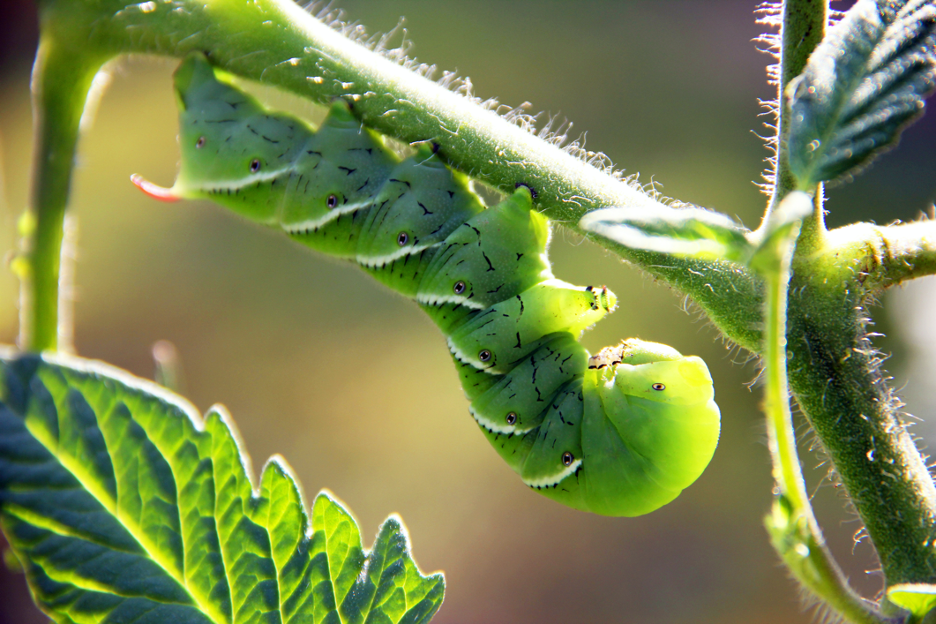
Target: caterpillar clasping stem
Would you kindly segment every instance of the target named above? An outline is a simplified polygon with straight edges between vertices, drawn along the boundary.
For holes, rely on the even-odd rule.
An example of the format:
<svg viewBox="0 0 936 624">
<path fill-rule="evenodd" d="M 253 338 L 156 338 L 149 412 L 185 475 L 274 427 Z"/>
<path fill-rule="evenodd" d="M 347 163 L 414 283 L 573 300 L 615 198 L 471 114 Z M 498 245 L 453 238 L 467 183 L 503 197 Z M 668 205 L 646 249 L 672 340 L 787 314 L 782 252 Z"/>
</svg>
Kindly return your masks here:
<svg viewBox="0 0 936 624">
<path fill-rule="evenodd" d="M 444 334 L 470 405 L 469 411 L 493 447 L 529 488 L 571 507 L 605 515 L 632 516 L 648 513 L 673 500 L 701 474 L 715 451 L 721 422 L 708 369 L 700 358 L 683 355 L 668 346 L 631 339 L 591 357 L 577 339 L 618 305 L 617 297 L 605 286 L 577 286 L 554 278 L 547 254 L 549 223 L 533 206 L 536 190 L 522 183 L 502 201 L 486 209 L 465 175 L 448 167 L 430 142 L 421 142 L 412 157 L 400 160 L 377 134 L 363 127 L 345 101 L 337 100 L 317 130 L 298 118 L 270 110 L 217 75 L 203 55 L 189 57 L 175 74 L 180 110 L 181 173 L 175 185 L 167 190 L 134 175 L 133 182 L 152 198 L 172 202 L 180 197 L 210 199 L 257 223 L 279 228 L 293 239 L 320 252 L 353 261 L 373 277 L 421 306 Z"/>
</svg>

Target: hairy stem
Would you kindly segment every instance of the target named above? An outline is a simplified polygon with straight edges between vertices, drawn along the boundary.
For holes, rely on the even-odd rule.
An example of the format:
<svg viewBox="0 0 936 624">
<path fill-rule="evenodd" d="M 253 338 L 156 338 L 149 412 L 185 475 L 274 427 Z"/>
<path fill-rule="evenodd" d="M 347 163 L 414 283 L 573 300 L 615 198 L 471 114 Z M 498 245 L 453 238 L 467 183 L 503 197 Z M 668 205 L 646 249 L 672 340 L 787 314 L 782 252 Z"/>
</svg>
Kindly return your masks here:
<svg viewBox="0 0 936 624">
<path fill-rule="evenodd" d="M 541 192 L 537 207 L 552 219 L 576 230 L 578 219 L 593 207 L 636 206 L 651 211 L 660 205 L 654 198 L 538 139 L 508 121 L 458 95 L 341 36 L 286 0 L 255 0 L 249 3 L 231 0 L 128 3 L 115 0 L 45 0 L 40 4 L 44 34 L 78 59 L 85 53 L 96 59 L 138 52 L 180 57 L 194 50 L 207 51 L 215 64 L 233 73 L 292 91 L 322 103 L 345 96 L 368 126 L 407 142 L 433 140 L 453 166 L 504 191 L 522 181 Z M 879 552 L 888 583 L 932 580 L 936 574 L 936 554 L 929 541 L 936 532 L 936 494 L 918 452 L 897 419 L 894 404 L 877 371 L 876 361 L 865 336 L 862 310 L 867 294 L 860 265 L 829 252 L 822 236 L 813 236 L 814 245 L 804 243 L 808 231 L 821 232 L 821 189 L 816 189 L 813 220 L 805 220 L 789 294 L 790 385 L 834 462 Z M 761 352 L 763 282 L 744 268 L 730 263 L 685 260 L 608 244 L 608 248 L 693 298 L 728 338 L 754 352 Z M 825 26 L 826 0 L 789 0 L 785 4 L 781 88 L 800 71 Z M 776 204 L 787 189 L 784 141 L 781 133 Z M 56 183 L 67 189 L 68 171 L 62 169 Z"/>
<path fill-rule="evenodd" d="M 829 248 L 834 249 L 840 261 L 848 261 L 860 268 L 865 287 L 874 292 L 899 284 L 910 279 L 936 274 L 936 220 L 922 220 L 913 222 L 888 226 L 879 226 L 868 223 L 859 223 L 829 231 Z"/>
<path fill-rule="evenodd" d="M 47 0 L 41 5 L 46 29 L 69 41 L 76 50 L 89 49 L 110 56 L 132 53 L 147 53 L 182 57 L 192 51 L 207 51 L 214 64 L 232 73 L 292 91 L 322 104 L 341 96 L 353 102 L 356 114 L 370 127 L 407 142 L 431 140 L 439 145 L 441 154 L 457 169 L 509 193 L 520 181 L 538 190 L 537 208 L 551 219 L 579 232 L 577 221 L 590 209 L 609 206 L 639 206 L 651 212 L 660 205 L 655 198 L 541 139 L 470 100 L 342 36 L 287 0 L 257 0 L 248 4 L 235 0 L 215 0 L 210 5 L 192 0 L 140 4 L 109 0 Z M 684 259 L 609 245 L 612 250 L 688 295 L 736 342 L 755 351 L 759 343 L 760 282 L 740 267 L 723 263 Z"/>
<path fill-rule="evenodd" d="M 881 361 L 867 337 L 867 307 L 878 289 L 900 279 L 902 273 L 927 270 L 925 232 L 904 231 L 921 238 L 895 241 L 893 250 L 878 227 L 863 223 L 829 233 L 824 227 L 822 185 L 811 190 L 815 201 L 812 216 L 804 220 L 796 249 L 789 295 L 789 378 L 793 393 L 830 457 L 879 554 L 886 584 L 931 581 L 936 573 L 936 553 L 931 542 L 936 531 L 936 489 L 922 458 L 896 412 L 900 405 L 879 370 Z M 783 95 L 788 83 L 802 71 L 810 53 L 823 36 L 827 10 L 827 0 L 786 0 L 784 8 L 783 50 L 781 56 L 780 110 L 777 180 L 769 211 L 796 185 L 788 168 L 786 136 L 789 114 Z M 908 256 L 914 256 L 916 269 L 907 269 Z"/>
<path fill-rule="evenodd" d="M 878 552 L 887 585 L 903 582 L 927 582 L 936 578 L 936 550 L 933 541 L 936 531 L 936 489 L 923 460 L 898 415 L 900 405 L 880 371 L 881 360 L 867 336 L 865 309 L 873 294 L 862 284 L 869 268 L 859 260 L 838 267 L 841 248 L 833 248 L 818 257 L 796 263 L 789 294 L 789 376 L 793 392 L 831 459 Z"/>
<path fill-rule="evenodd" d="M 829 0 L 784 0 L 782 10 L 780 65 L 777 77 L 778 82 L 777 105 L 778 109 L 777 128 L 777 152 L 773 188 L 768 208 L 763 218 L 762 225 L 766 223 L 771 212 L 776 209 L 785 196 L 797 187 L 797 183 L 789 167 L 787 141 L 789 131 L 790 111 L 786 101 L 785 93 L 790 82 L 802 73 L 811 53 L 823 39 L 828 18 Z M 798 254 L 813 246 L 812 238 L 821 237 L 824 229 L 824 222 L 821 199 L 817 199 L 817 204 L 813 215 L 803 221 L 800 232 L 800 241 L 797 246 Z M 821 186 L 815 190 L 815 197 L 822 198 Z"/>
</svg>

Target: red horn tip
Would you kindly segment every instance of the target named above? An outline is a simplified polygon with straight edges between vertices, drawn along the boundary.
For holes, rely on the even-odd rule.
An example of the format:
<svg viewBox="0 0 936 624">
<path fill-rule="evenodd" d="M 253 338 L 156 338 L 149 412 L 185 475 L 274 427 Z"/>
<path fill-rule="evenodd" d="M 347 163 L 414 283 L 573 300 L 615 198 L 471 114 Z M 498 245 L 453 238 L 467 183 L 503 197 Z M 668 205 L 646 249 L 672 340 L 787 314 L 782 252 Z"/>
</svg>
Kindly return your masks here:
<svg viewBox="0 0 936 624">
<path fill-rule="evenodd" d="M 172 192 L 171 189 L 164 188 L 150 182 L 138 174 L 132 174 L 131 181 L 147 195 L 157 200 L 167 202 L 173 202 L 177 201 L 181 198 Z"/>
</svg>

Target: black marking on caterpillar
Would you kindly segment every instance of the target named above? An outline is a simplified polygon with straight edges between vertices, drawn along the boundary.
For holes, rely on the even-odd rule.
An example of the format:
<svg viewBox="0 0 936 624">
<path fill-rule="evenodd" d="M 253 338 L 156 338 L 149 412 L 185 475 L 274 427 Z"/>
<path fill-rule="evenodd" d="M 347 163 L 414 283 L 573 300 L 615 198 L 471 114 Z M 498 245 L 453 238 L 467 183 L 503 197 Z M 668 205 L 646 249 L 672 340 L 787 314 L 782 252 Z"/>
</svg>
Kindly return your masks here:
<svg viewBox="0 0 936 624">
<path fill-rule="evenodd" d="M 251 220 L 281 228 L 298 241 L 323 252 L 357 261 L 376 279 L 419 303 L 444 332 L 475 419 L 496 448 L 529 487 L 570 506 L 609 515 L 638 515 L 662 506 L 698 477 L 714 451 L 719 427 L 708 371 L 698 358 L 684 357 L 670 347 L 631 340 L 591 357 L 577 341 L 579 334 L 614 308 L 617 299 L 603 287 L 578 287 L 553 279 L 546 255 L 548 228 L 545 218 L 532 209 L 538 190 L 521 181 L 503 202 L 485 210 L 463 176 L 453 173 L 440 158 L 438 142 L 428 140 L 417 146 L 416 156 L 400 161 L 352 113 L 351 103 L 338 97 L 318 132 L 298 119 L 264 109 L 253 98 L 217 78 L 204 56 L 192 55 L 177 70 L 183 175 L 171 190 L 134 178 L 143 190 L 160 199 L 209 197 Z M 663 488 L 621 458 L 637 452 L 667 484 Z M 702 449 L 682 457 L 667 446 Z M 692 416 L 691 428 L 668 415 Z M 630 401 L 641 406 L 631 414 Z"/>
</svg>

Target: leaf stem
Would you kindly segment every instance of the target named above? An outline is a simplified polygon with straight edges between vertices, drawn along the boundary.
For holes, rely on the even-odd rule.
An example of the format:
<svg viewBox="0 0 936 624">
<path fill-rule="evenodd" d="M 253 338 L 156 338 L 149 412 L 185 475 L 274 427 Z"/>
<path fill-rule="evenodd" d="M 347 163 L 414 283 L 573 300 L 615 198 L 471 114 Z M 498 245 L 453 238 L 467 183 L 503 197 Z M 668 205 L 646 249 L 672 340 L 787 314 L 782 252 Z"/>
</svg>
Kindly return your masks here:
<svg viewBox="0 0 936 624">
<path fill-rule="evenodd" d="M 784 0 L 782 8 L 780 63 L 777 86 L 777 150 L 773 189 L 767 210 L 762 221 L 762 227 L 787 194 L 797 187 L 797 182 L 790 169 L 787 144 L 790 124 L 790 110 L 785 93 L 790 82 L 802 73 L 810 55 L 824 37 L 829 13 L 829 0 Z M 815 246 L 812 239 L 821 237 L 825 227 L 821 202 L 822 190 L 820 184 L 813 194 L 817 199 L 816 210 L 810 218 L 804 219 L 800 231 L 801 241 L 797 246 L 797 253 L 802 253 Z"/>
<path fill-rule="evenodd" d="M 135 2 L 111 0 L 41 0 L 43 40 L 53 42 L 73 74 L 58 76 L 64 86 L 47 85 L 68 94 L 58 135 L 47 127 L 40 139 L 40 153 L 58 155 L 54 172 L 37 167 L 37 190 L 51 197 L 35 201 L 37 215 L 46 221 L 32 250 L 42 276 L 34 279 L 38 299 L 42 299 L 41 336 L 23 342 L 41 349 L 54 344 L 54 302 L 61 223 L 81 102 L 100 61 L 119 55 L 141 53 L 181 57 L 194 50 L 209 52 L 214 64 L 239 75 L 290 90 L 319 103 L 344 96 L 368 126 L 407 142 L 433 140 L 455 168 L 505 191 L 519 181 L 540 190 L 537 207 L 552 219 L 578 231 L 577 221 L 593 207 L 636 206 L 653 212 L 662 204 L 655 198 L 541 140 L 506 119 L 356 43 L 318 21 L 287 0 Z M 897 417 L 895 404 L 880 376 L 864 330 L 865 268 L 855 257 L 836 257 L 818 234 L 807 241 L 809 231 L 823 233 L 821 189 L 816 189 L 813 216 L 804 221 L 789 287 L 790 382 L 798 400 L 830 454 L 878 550 L 888 583 L 930 581 L 936 568 L 936 554 L 930 544 L 936 528 L 936 494 L 921 457 Z M 738 264 L 683 259 L 606 244 L 608 248 L 693 298 L 728 338 L 757 354 L 762 351 L 764 281 Z M 779 93 L 798 74 L 824 31 L 828 0 L 786 0 Z M 781 105 L 778 175 L 772 209 L 792 186 L 787 179 L 783 109 Z M 866 460 L 869 450 L 876 450 L 875 461 Z M 53 105 L 43 104 L 49 116 Z"/>
<path fill-rule="evenodd" d="M 798 226 L 786 240 L 780 243 L 775 267 L 761 271 L 766 283 L 764 314 L 766 322 L 763 357 L 766 381 L 765 411 L 769 444 L 778 494 L 771 513 L 766 520 L 773 545 L 790 570 L 803 585 L 851 622 L 867 624 L 879 624 L 888 620 L 851 589 L 827 547 L 820 528 L 813 514 L 798 458 L 793 424 L 790 409 L 786 368 L 786 311 L 792 244 L 798 232 Z"/>
<path fill-rule="evenodd" d="M 23 273 L 23 290 L 28 293 L 21 300 L 26 309 L 21 314 L 23 321 L 19 340 L 21 348 L 31 351 L 55 349 L 59 342 L 59 335 L 71 336 L 70 327 L 59 327 L 59 286 L 64 220 L 81 118 L 94 76 L 103 64 L 105 57 L 85 54 L 78 50 L 60 46 L 53 36 L 43 33 L 33 71 L 33 108 L 35 112 L 35 157 L 33 165 L 31 207 L 34 223 L 30 241 L 26 243 L 28 267 Z"/>
<path fill-rule="evenodd" d="M 936 274 L 936 220 L 929 219 L 880 227 L 869 223 L 859 223 L 832 230 L 829 234 L 829 247 L 834 250 L 841 261 L 850 261 L 863 268 L 866 277 L 865 286 L 873 291 L 884 289 L 912 279 Z"/>
</svg>

